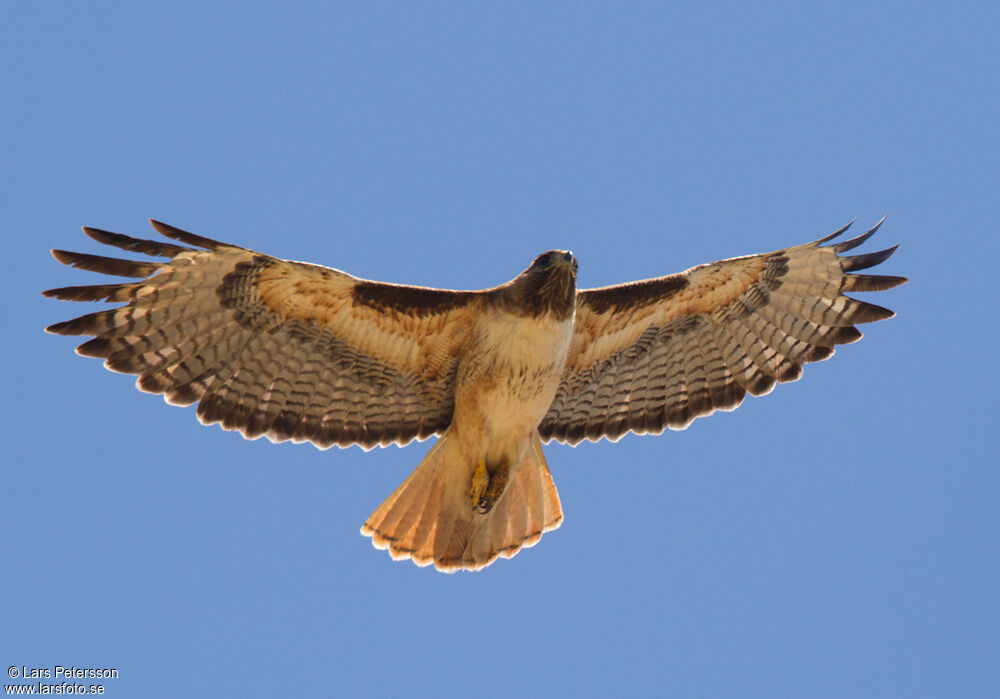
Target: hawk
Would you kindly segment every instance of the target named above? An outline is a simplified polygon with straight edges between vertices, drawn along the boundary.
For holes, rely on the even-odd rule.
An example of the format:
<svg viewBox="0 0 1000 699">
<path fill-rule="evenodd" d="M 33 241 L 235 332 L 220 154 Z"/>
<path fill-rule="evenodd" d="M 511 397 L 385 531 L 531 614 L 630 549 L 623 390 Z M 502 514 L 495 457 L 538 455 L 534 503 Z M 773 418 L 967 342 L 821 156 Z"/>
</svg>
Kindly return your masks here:
<svg viewBox="0 0 1000 699">
<path fill-rule="evenodd" d="M 280 259 L 150 221 L 157 232 L 176 242 L 145 240 L 93 228 L 82 229 L 97 242 L 162 260 L 130 260 L 57 250 L 51 252 L 59 262 L 85 270 L 138 280 L 50 289 L 45 296 L 72 301 L 107 301 L 125 304 L 48 326 L 49 333 L 93 336 L 77 348 L 78 355 L 103 358 L 109 370 L 138 375 L 137 387 L 181 406 L 197 403 L 197 418 L 252 439 L 308 441 L 321 448 L 399 444 L 440 436 L 415 470 L 369 517 L 360 531 L 393 557 L 448 571 L 483 568 L 500 556 L 510 557 L 562 523 L 563 511 L 542 450 L 542 442 L 576 443 L 685 428 L 694 418 L 739 406 L 746 394 L 761 395 L 801 376 L 803 364 L 831 357 L 836 346 L 862 337 L 854 325 L 892 317 L 894 312 L 844 294 L 889 289 L 907 281 L 904 277 L 857 274 L 886 260 L 897 249 L 841 257 L 876 233 L 881 221 L 860 237 L 833 243 L 850 225 L 810 244 L 698 266 L 678 274 L 597 289 L 576 289 L 577 261 L 569 251 L 553 250 L 538 256 L 526 270 L 505 284 L 475 292 L 371 282 L 332 268 Z"/>
</svg>

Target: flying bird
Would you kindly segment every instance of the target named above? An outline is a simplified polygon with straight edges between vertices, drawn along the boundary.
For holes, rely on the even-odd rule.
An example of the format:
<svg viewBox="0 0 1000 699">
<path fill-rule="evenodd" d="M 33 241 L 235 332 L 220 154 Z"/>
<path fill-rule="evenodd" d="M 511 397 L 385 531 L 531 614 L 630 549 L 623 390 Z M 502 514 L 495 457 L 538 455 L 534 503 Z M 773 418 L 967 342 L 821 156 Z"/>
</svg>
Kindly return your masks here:
<svg viewBox="0 0 1000 699">
<path fill-rule="evenodd" d="M 577 261 L 569 251 L 546 251 L 510 282 L 479 291 L 458 291 L 369 281 L 332 268 L 280 259 L 150 221 L 157 232 L 180 243 L 147 240 L 87 227 L 84 232 L 99 243 L 161 259 L 143 262 L 53 249 L 55 260 L 85 270 L 138 280 L 46 290 L 45 296 L 72 301 L 111 301 L 125 304 L 47 327 L 54 334 L 93 336 L 77 348 L 78 355 L 103 358 L 109 370 L 138 375 L 137 387 L 181 406 L 195 404 L 200 422 L 240 431 L 247 438 L 369 448 L 440 436 L 415 470 L 369 517 L 360 531 L 393 557 L 448 571 L 482 568 L 533 544 L 564 520 L 560 501 L 542 450 L 542 441 L 577 442 L 685 428 L 694 418 L 739 406 L 746 394 L 761 395 L 801 376 L 803 364 L 831 357 L 836 346 L 862 337 L 854 325 L 892 317 L 894 312 L 844 294 L 889 289 L 907 281 L 904 277 L 857 274 L 886 260 L 896 249 L 842 257 L 874 234 L 881 221 L 860 237 L 833 243 L 851 224 L 818 241 L 769 253 L 738 257 L 695 267 L 678 274 L 602 288 L 576 289 Z"/>
</svg>

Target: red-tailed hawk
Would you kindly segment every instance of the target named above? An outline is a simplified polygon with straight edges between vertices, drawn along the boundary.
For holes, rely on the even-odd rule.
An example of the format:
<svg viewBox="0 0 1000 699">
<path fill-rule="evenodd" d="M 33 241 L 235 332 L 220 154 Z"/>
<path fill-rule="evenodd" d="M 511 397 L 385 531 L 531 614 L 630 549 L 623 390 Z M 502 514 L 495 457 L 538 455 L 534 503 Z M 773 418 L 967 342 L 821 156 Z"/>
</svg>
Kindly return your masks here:
<svg viewBox="0 0 1000 699">
<path fill-rule="evenodd" d="M 577 262 L 569 251 L 547 251 L 509 283 L 478 291 L 455 291 L 366 281 L 331 268 L 279 259 L 152 222 L 157 232 L 186 246 L 83 228 L 97 242 L 168 261 L 136 261 L 54 250 L 57 261 L 86 270 L 140 279 L 132 282 L 58 288 L 43 293 L 62 300 L 122 302 L 126 304 L 49 326 L 49 333 L 94 336 L 76 349 L 80 355 L 104 358 L 109 370 L 139 375 L 137 386 L 179 406 L 198 403 L 198 419 L 256 439 L 309 441 L 322 448 L 358 444 L 365 448 L 442 435 L 417 468 L 367 519 L 361 531 L 393 556 L 447 571 L 484 568 L 499 556 L 510 557 L 562 523 L 562 508 L 542 451 L 541 441 L 577 442 L 684 428 L 696 417 L 737 407 L 746 394 L 765 395 L 778 382 L 798 380 L 804 363 L 829 358 L 837 345 L 861 338 L 855 324 L 892 317 L 892 311 L 846 296 L 844 292 L 886 290 L 907 279 L 854 273 L 884 262 L 896 248 L 855 256 L 838 256 L 866 241 L 880 225 L 855 239 L 824 245 L 848 228 L 810 244 L 698 266 L 680 274 L 596 289 L 576 290 Z"/>
</svg>

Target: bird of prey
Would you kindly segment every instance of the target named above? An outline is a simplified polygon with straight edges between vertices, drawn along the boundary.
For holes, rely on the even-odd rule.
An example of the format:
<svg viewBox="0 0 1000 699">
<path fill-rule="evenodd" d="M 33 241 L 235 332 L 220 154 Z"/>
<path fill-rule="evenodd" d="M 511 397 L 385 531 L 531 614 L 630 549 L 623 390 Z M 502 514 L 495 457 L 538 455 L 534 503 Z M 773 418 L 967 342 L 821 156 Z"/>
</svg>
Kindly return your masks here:
<svg viewBox="0 0 1000 699">
<path fill-rule="evenodd" d="M 80 355 L 103 358 L 109 370 L 138 375 L 137 386 L 178 406 L 195 404 L 200 422 L 242 432 L 244 437 L 365 448 L 441 436 L 414 471 L 370 516 L 360 531 L 393 557 L 448 571 L 482 568 L 533 544 L 563 521 L 561 505 L 542 450 L 542 442 L 579 443 L 686 427 L 696 417 L 737 407 L 746 395 L 767 394 L 777 383 L 799 379 L 804 363 L 830 358 L 836 346 L 862 337 L 854 325 L 892 317 L 892 311 L 848 296 L 844 292 L 881 291 L 904 283 L 906 278 L 855 273 L 885 261 L 897 248 L 853 256 L 841 256 L 870 238 L 882 222 L 855 239 L 830 243 L 851 225 L 809 244 L 694 267 L 680 274 L 594 289 L 576 289 L 577 262 L 569 251 L 553 250 L 539 255 L 526 270 L 505 284 L 473 292 L 371 282 L 332 268 L 280 259 L 151 221 L 157 232 L 179 243 L 145 240 L 88 227 L 83 232 L 100 243 L 162 260 L 127 260 L 54 249 L 55 260 L 85 270 L 138 280 L 48 290 L 46 296 L 73 301 L 107 301 L 125 304 L 47 327 L 51 333 L 93 336 L 76 349 Z"/>
</svg>

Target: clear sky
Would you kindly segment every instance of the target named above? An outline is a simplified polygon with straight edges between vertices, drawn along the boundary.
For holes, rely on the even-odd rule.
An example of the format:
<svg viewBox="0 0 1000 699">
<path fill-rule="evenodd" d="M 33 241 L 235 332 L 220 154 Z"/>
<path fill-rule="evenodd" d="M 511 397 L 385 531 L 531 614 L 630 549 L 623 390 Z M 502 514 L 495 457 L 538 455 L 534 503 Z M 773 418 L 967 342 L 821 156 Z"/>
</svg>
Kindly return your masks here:
<svg viewBox="0 0 1000 699">
<path fill-rule="evenodd" d="M 302 3 L 5 3 L 0 24 L 0 216 L 5 246 L 0 524 L 6 549 L 0 572 L 0 660 L 13 667 L 116 667 L 105 694 L 112 697 L 243 696 L 1000 696 L 1000 469 L 995 411 L 998 243 L 1000 11 L 991 3 Z M 362 521 L 422 458 L 430 443 L 365 452 L 245 441 L 132 388 L 133 380 L 73 354 L 74 339 L 45 335 L 41 327 L 90 309 L 43 299 L 39 291 L 94 278 L 54 263 L 49 247 L 102 252 L 78 230 L 85 224 L 148 238 L 148 217 L 279 256 L 327 264 L 371 279 L 473 289 L 506 281 L 550 247 L 574 250 L 584 287 L 673 273 L 699 263 L 813 241 L 856 217 L 861 230 L 885 215 L 888 221 L 862 252 L 903 244 L 881 270 L 913 281 L 867 299 L 898 312 L 791 384 L 678 432 L 546 450 L 567 518 L 537 546 L 476 574 L 446 575 L 391 560 L 358 534 Z"/>
</svg>

